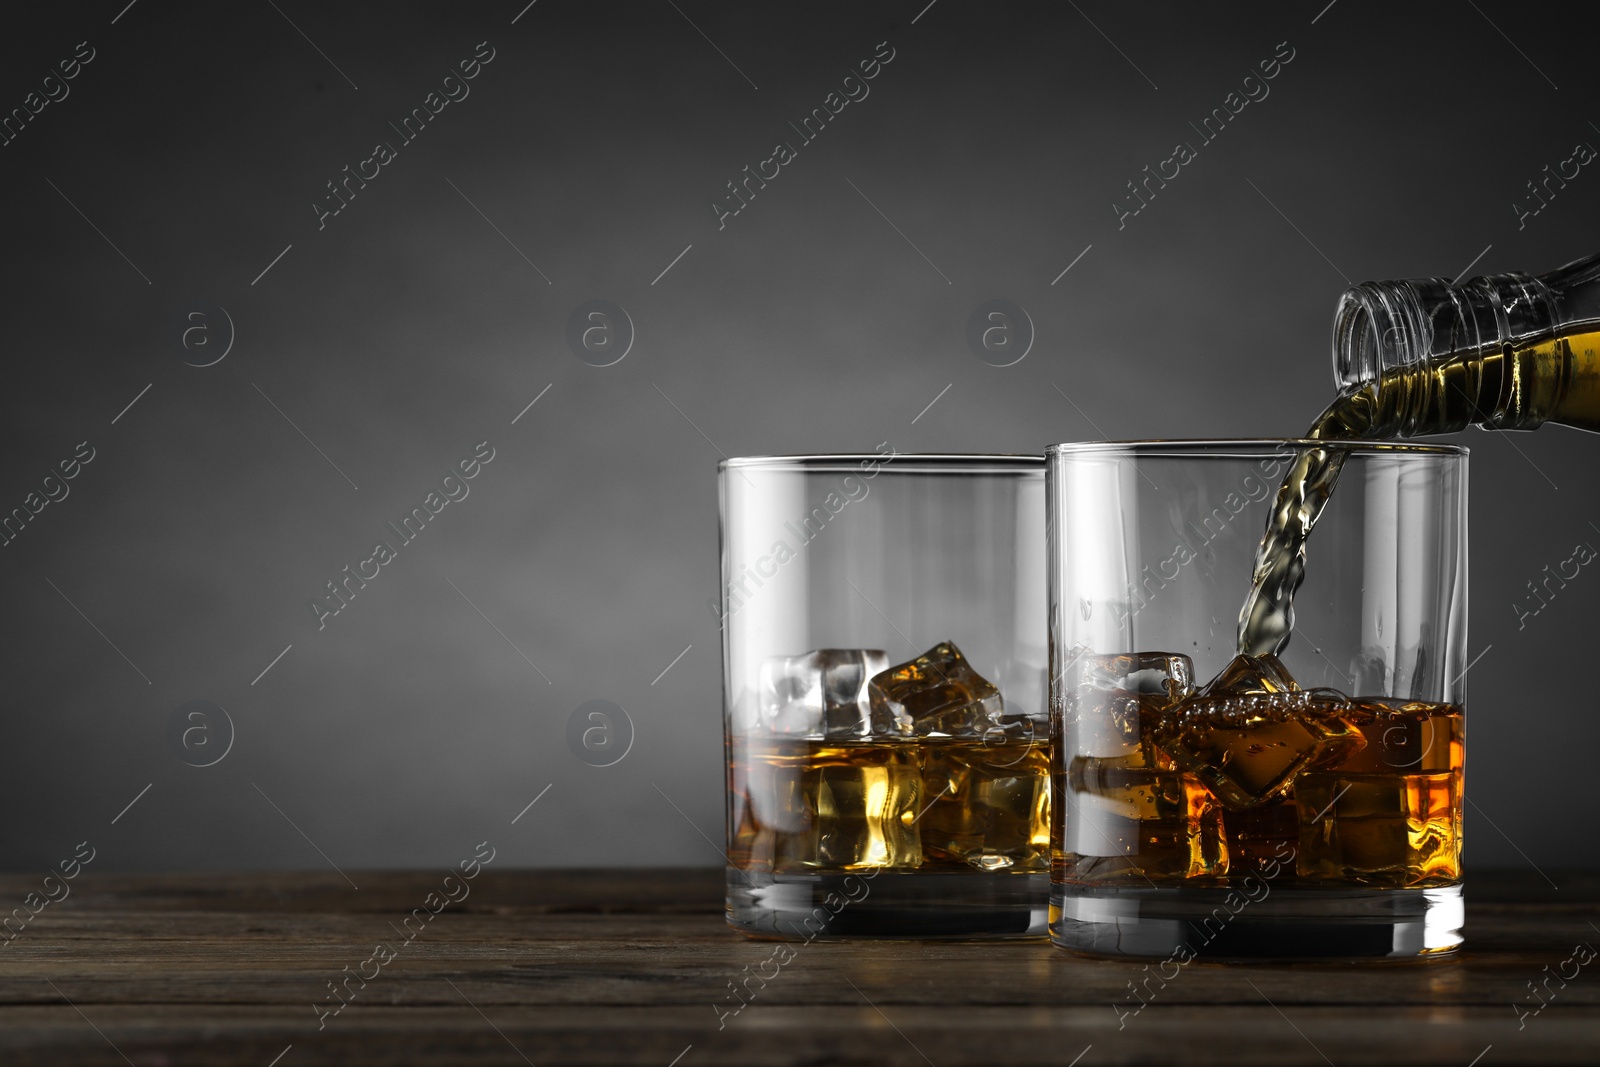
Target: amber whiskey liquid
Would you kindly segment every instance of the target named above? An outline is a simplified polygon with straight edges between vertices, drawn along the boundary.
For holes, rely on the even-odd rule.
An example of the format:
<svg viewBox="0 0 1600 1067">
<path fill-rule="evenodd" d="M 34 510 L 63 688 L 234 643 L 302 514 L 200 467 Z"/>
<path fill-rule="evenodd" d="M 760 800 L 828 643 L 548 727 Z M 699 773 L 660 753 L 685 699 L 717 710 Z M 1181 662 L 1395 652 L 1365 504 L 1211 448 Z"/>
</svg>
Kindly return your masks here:
<svg viewBox="0 0 1600 1067">
<path fill-rule="evenodd" d="M 1314 884 L 1396 889 L 1451 885 L 1460 878 L 1464 738 L 1462 708 L 1453 705 L 1359 697 L 1317 711 L 1337 723 L 1340 743 L 1258 798 L 1218 789 L 1193 771 L 1181 769 L 1151 738 L 1172 737 L 1186 709 L 1182 703 L 1162 708 L 1147 701 L 1140 712 L 1143 746 L 1133 755 L 1102 759 L 1079 756 L 1058 771 L 1057 795 L 1071 800 L 1072 841 L 1058 843 L 1055 881 L 1135 886 L 1226 885 L 1254 872 L 1270 878 L 1275 885 Z M 1204 759 L 1244 774 L 1272 775 L 1294 743 L 1257 723 L 1248 731 L 1210 730 Z M 1285 713 L 1282 727 L 1300 725 Z"/>
<path fill-rule="evenodd" d="M 987 737 L 883 740 L 736 739 L 728 756 L 731 840 L 728 858 L 733 867 L 746 871 L 779 874 L 880 871 L 1034 873 L 1049 869 L 1049 748 L 1047 738 L 1015 737 L 996 731 Z"/>
</svg>

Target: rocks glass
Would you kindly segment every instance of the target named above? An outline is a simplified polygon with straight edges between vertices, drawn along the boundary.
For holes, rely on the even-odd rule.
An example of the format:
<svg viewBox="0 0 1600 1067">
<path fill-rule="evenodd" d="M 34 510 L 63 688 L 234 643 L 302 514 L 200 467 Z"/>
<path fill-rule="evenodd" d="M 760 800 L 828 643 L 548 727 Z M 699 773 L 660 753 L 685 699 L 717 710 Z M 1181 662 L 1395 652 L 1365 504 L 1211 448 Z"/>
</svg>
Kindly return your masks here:
<svg viewBox="0 0 1600 1067">
<path fill-rule="evenodd" d="M 727 916 L 730 924 L 756 935 L 792 938 L 1043 936 L 1047 903 L 1049 812 L 1045 582 L 1044 460 L 1038 456 L 902 455 L 883 445 L 877 454 L 736 458 L 720 465 L 723 595 L 713 606 L 722 625 L 727 786 Z"/>
<path fill-rule="evenodd" d="M 1448 952 L 1461 944 L 1461 848 L 1467 588 L 1466 449 L 1452 446 L 1362 442 L 1240 441 L 1065 444 L 1048 449 L 1051 693 L 1054 799 L 1050 936 L 1062 948 L 1087 954 L 1168 959 L 1413 957 Z M 1267 597 L 1283 598 L 1304 565 L 1287 642 L 1240 639 L 1240 618 L 1280 484 L 1311 447 L 1341 467 L 1301 559 L 1275 569 Z"/>
</svg>

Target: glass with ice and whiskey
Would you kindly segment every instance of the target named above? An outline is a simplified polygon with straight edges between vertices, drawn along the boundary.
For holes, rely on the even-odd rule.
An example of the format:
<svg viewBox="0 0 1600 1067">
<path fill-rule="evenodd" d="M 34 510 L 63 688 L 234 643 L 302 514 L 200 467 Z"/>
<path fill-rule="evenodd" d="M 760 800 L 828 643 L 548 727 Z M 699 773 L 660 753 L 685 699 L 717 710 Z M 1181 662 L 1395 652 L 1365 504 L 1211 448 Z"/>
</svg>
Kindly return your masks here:
<svg viewBox="0 0 1600 1067">
<path fill-rule="evenodd" d="M 720 470 L 723 591 L 713 605 L 723 632 L 727 793 L 727 917 L 730 924 L 756 936 L 792 938 L 1044 936 L 1048 889 L 1050 804 L 1046 686 L 1044 463 L 1042 457 L 900 455 L 886 444 L 872 454 L 729 459 Z"/>
<path fill-rule="evenodd" d="M 1053 782 L 1051 936 L 1060 947 L 1087 954 L 1157 958 L 1407 958 L 1449 952 L 1462 941 L 1461 871 L 1466 643 L 1466 449 L 1379 442 L 1245 441 L 1059 445 L 1049 450 Z"/>
</svg>

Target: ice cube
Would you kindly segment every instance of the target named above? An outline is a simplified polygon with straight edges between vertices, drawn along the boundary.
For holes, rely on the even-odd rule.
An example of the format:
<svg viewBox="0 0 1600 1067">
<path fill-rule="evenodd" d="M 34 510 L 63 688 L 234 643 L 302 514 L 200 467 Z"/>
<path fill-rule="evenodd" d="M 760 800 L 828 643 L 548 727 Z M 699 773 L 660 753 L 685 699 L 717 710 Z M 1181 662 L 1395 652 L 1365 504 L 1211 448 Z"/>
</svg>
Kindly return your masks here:
<svg viewBox="0 0 1600 1067">
<path fill-rule="evenodd" d="M 918 821 L 924 847 L 932 858 L 964 861 L 966 856 L 982 850 L 987 824 L 986 814 L 973 804 L 974 778 L 971 762 L 947 744 L 923 744 L 923 788 L 928 798 L 927 807 Z"/>
<path fill-rule="evenodd" d="M 989 823 L 981 855 L 969 856 L 967 862 L 982 869 L 1047 870 L 1049 865 L 1050 790 L 1047 770 L 1048 756 L 1039 749 L 1037 766 L 990 767 L 980 777 L 974 790 L 974 802 L 987 811 Z"/>
<path fill-rule="evenodd" d="M 1049 803 L 1048 750 L 1041 744 L 990 746 L 984 743 L 936 740 L 920 744 L 924 762 L 923 789 L 926 807 L 918 821 L 924 851 L 930 860 L 952 861 L 981 870 L 1048 870 L 1049 844 Z"/>
<path fill-rule="evenodd" d="M 1452 882 L 1460 876 L 1461 813 L 1455 772 L 1374 774 L 1338 771 L 1303 773 L 1294 787 L 1300 811 L 1298 874 L 1311 877 L 1398 888 Z"/>
<path fill-rule="evenodd" d="M 1193 690 L 1193 663 L 1187 655 L 1155 651 L 1099 655 L 1084 655 L 1076 664 L 1079 686 L 1110 692 L 1164 694 L 1174 702 L 1188 695 Z"/>
<path fill-rule="evenodd" d="M 946 640 L 915 659 L 879 673 L 868 682 L 873 732 L 877 736 L 929 736 L 980 737 L 1003 723 L 1005 712 L 1003 698 L 994 685 L 976 673 L 955 645 Z"/>
<path fill-rule="evenodd" d="M 1365 745 L 1362 735 L 1339 716 L 1351 709 L 1349 698 L 1332 689 L 1301 690 L 1275 656 L 1238 656 L 1210 684 L 1157 721 L 1152 732 L 1153 743 L 1179 768 L 1195 775 L 1229 810 L 1243 810 L 1269 802 L 1288 789 L 1296 775 L 1305 770 L 1335 762 Z"/>
<path fill-rule="evenodd" d="M 1277 657 L 1270 653 L 1259 656 L 1238 655 L 1202 690 L 1205 695 L 1212 696 L 1291 692 L 1300 690 L 1300 687 Z"/>
<path fill-rule="evenodd" d="M 1207 789 L 1192 775 L 1129 764 L 1131 758 L 1078 757 L 1072 761 L 1067 774 L 1066 851 L 1071 854 L 1069 869 L 1075 878 L 1127 877 L 1136 881 L 1155 881 L 1227 874 L 1231 857 L 1222 824 L 1222 810 Z"/>
<path fill-rule="evenodd" d="M 1462 717 L 1459 707 L 1446 704 L 1372 697 L 1355 697 L 1350 711 L 1341 716 L 1361 733 L 1366 743 L 1362 750 L 1339 762 L 1337 770 L 1368 773 L 1433 773 L 1461 768 L 1463 761 L 1463 742 Z"/>
<path fill-rule="evenodd" d="M 729 768 L 732 793 L 730 855 L 736 866 L 791 872 L 821 869 L 914 868 L 923 862 L 915 818 L 923 808 L 920 747 L 917 743 L 869 744 L 812 739 L 766 738 L 743 743 Z"/>
<path fill-rule="evenodd" d="M 1099 757 L 1140 756 L 1133 765 L 1156 765 L 1146 737 L 1152 718 L 1194 694 L 1192 661 L 1185 655 L 1162 652 L 1139 652 L 1109 655 L 1084 655 L 1068 674 L 1068 709 L 1072 717 L 1076 753 Z"/>
<path fill-rule="evenodd" d="M 731 788 L 748 801 L 750 815 L 758 826 L 783 832 L 797 831 L 809 822 L 808 803 L 803 800 L 810 787 L 805 781 L 809 747 L 805 742 L 764 738 L 736 740 L 730 763 Z"/>
<path fill-rule="evenodd" d="M 922 777 L 917 746 L 853 746 L 838 759 L 828 761 L 818 769 L 814 795 L 817 833 L 817 858 L 820 866 L 848 869 L 874 868 L 916 868 L 924 861 L 916 821 L 921 808 Z"/>
<path fill-rule="evenodd" d="M 1299 835 L 1299 817 L 1297 813 L 1298 784 L 1303 778 L 1297 781 L 1295 799 L 1280 797 L 1271 802 L 1243 810 L 1223 810 L 1223 829 L 1227 837 L 1232 872 L 1242 875 L 1276 864 L 1292 863 L 1296 854 Z"/>
<path fill-rule="evenodd" d="M 834 739 L 867 736 L 871 730 L 871 712 L 866 690 L 868 680 L 888 667 L 886 653 L 873 649 L 824 649 L 793 656 L 769 658 L 760 666 L 759 709 L 762 725 L 773 734 L 783 736 L 818 736 Z"/>
</svg>

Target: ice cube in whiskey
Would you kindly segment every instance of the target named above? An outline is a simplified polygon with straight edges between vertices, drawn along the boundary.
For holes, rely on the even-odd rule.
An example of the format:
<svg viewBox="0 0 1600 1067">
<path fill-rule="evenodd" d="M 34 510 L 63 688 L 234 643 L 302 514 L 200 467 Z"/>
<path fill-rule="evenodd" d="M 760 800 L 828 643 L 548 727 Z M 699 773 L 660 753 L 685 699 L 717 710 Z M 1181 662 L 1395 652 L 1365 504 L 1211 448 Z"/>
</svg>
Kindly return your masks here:
<svg viewBox="0 0 1600 1067">
<path fill-rule="evenodd" d="M 911 869 L 921 864 L 923 856 L 915 821 L 922 806 L 920 755 L 912 744 L 777 738 L 747 741 L 741 758 L 730 764 L 737 821 L 729 857 L 735 866 L 764 868 L 779 872 L 827 869 L 846 871 L 870 868 Z"/>
<path fill-rule="evenodd" d="M 1299 809 L 1298 868 L 1301 877 L 1389 888 L 1409 888 L 1452 884 L 1461 875 L 1461 791 L 1463 742 L 1461 709 L 1453 705 L 1358 698 L 1346 718 L 1367 738 L 1366 747 L 1332 768 L 1301 773 L 1294 786 Z"/>
<path fill-rule="evenodd" d="M 1243 810 L 1265 804 L 1289 788 L 1296 774 L 1312 766 L 1332 764 L 1365 744 L 1363 737 L 1339 716 L 1350 707 L 1348 698 L 1332 689 L 1301 690 L 1275 656 L 1238 656 L 1204 689 L 1163 716 L 1153 731 L 1155 744 L 1181 769 L 1196 775 L 1229 810 Z"/>
<path fill-rule="evenodd" d="M 1225 874 L 1229 869 L 1229 853 L 1222 822 L 1222 808 L 1192 774 L 1127 765 L 1125 760 L 1076 757 L 1067 771 L 1067 839 L 1063 859 L 1069 878 L 1098 879 L 1129 877 L 1139 883 Z"/>
<path fill-rule="evenodd" d="M 1069 878 L 1127 878 L 1139 882 L 1220 874 L 1228 870 L 1228 852 L 1222 832 L 1221 808 L 1195 776 L 1176 770 L 1171 760 L 1151 742 L 1154 730 L 1164 716 L 1194 694 L 1192 661 L 1185 655 L 1154 651 L 1081 657 L 1069 671 L 1067 688 L 1073 755 L 1062 751 L 1057 793 L 1067 805 L 1059 858 Z"/>
<path fill-rule="evenodd" d="M 925 857 L 930 864 L 956 865 L 988 871 L 1015 870 L 1042 871 L 1048 869 L 1050 800 L 1048 770 L 1047 737 L 1012 737 L 996 732 L 981 740 L 929 738 L 918 744 L 923 760 L 923 789 L 925 809 L 918 822 Z"/>
<path fill-rule="evenodd" d="M 821 866 L 847 870 L 867 868 L 915 868 L 923 862 L 920 838 L 914 823 L 921 806 L 921 777 L 916 754 L 902 746 L 868 745 L 835 746 L 813 764 L 817 770 L 815 803 L 818 831 L 818 861 Z"/>
<path fill-rule="evenodd" d="M 879 673 L 868 682 L 874 736 L 981 736 L 1000 723 L 1004 712 L 1004 700 L 996 687 L 974 670 L 953 642 L 945 641 L 910 661 Z"/>
<path fill-rule="evenodd" d="M 1173 767 L 1150 743 L 1150 730 L 1160 713 L 1177 705 L 1194 693 L 1193 665 L 1188 656 L 1163 652 L 1140 652 L 1123 654 L 1082 656 L 1069 670 L 1067 692 L 1077 754 L 1099 758 L 1120 757 L 1128 760 L 1127 766 Z"/>
</svg>

